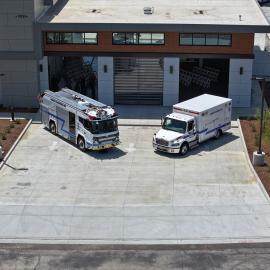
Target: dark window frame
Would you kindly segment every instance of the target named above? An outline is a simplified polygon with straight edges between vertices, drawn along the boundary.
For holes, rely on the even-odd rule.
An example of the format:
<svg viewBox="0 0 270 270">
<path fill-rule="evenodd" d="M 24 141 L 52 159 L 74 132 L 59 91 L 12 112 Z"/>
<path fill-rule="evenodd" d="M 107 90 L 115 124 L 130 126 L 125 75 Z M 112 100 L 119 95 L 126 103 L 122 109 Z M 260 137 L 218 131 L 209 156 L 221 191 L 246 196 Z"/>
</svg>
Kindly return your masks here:
<svg viewBox="0 0 270 270">
<path fill-rule="evenodd" d="M 99 33 L 97 32 L 78 32 L 71 31 L 69 32 L 46 32 L 46 44 L 51 45 L 98 45 L 98 41 Z M 85 34 L 88 33 L 96 34 L 96 43 L 86 43 L 85 40 Z M 83 43 L 74 43 L 73 40 L 73 33 L 82 33 L 83 35 Z M 71 34 L 71 43 L 64 43 L 60 41 L 60 35 L 62 34 Z M 49 38 L 48 35 L 50 34 L 58 34 L 58 42 L 48 42 Z"/>
<path fill-rule="evenodd" d="M 165 38 L 166 40 L 165 33 L 163 32 L 113 32 L 112 35 L 112 45 L 125 46 L 164 46 L 165 44 Z M 115 33 L 120 33 L 125 35 L 125 42 L 123 44 L 119 44 L 114 42 L 114 34 L 117 34 Z M 140 40 L 139 35 L 141 34 L 151 34 L 151 43 L 145 44 L 147 43 L 140 43 Z M 127 37 L 126 39 L 126 34 L 128 33 L 133 33 L 137 35 L 137 43 L 126 43 Z M 152 34 L 163 34 L 163 42 L 159 44 L 153 42 Z"/>
<path fill-rule="evenodd" d="M 208 47 L 232 47 L 233 39 L 233 38 L 232 34 L 226 33 L 179 33 L 179 46 L 184 46 L 184 47 L 188 46 L 199 47 L 197 46 Z M 206 35 L 209 34 L 216 34 L 218 36 L 217 45 L 207 45 L 206 42 Z M 193 39 L 193 35 L 195 34 L 204 34 L 205 44 L 206 45 L 198 45 L 194 44 Z M 192 35 L 192 44 L 181 44 L 181 34 L 188 34 Z M 220 35 L 226 35 L 230 36 L 230 44 L 228 45 L 219 45 L 219 39 Z"/>
</svg>

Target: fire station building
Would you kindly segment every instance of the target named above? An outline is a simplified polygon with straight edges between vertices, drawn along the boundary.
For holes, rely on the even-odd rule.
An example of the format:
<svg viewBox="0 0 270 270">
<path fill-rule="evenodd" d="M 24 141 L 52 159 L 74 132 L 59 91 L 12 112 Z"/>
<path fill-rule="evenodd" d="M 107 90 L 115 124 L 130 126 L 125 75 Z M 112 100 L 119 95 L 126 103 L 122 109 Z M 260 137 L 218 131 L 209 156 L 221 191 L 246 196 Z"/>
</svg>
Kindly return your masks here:
<svg viewBox="0 0 270 270">
<path fill-rule="evenodd" d="M 217 1 L 213 0 L 125 0 L 106 0 L 102 1 L 88 0 L 32 0 L 22 0 L 16 2 L 33 3 L 32 19 L 24 28 L 24 33 L 29 34 L 28 43 L 22 43 L 23 50 L 18 46 L 10 46 L 10 41 L 14 40 L 19 33 L 13 36 L 5 32 L 6 43 L 0 47 L 0 70 L 1 74 L 0 101 L 4 106 L 35 106 L 38 92 L 48 89 L 56 91 L 64 87 L 70 88 L 107 104 L 158 105 L 168 106 L 195 96 L 206 93 L 232 98 L 234 107 L 250 107 L 254 49 L 254 33 L 269 33 L 269 25 L 256 0 Z M 7 23 L 12 13 L 16 21 L 12 27 L 20 27 L 27 14 L 25 4 L 22 11 L 10 12 L 9 1 L 5 0 L 6 4 Z M 6 21 L 0 20 L 0 24 Z M 32 32 L 28 31 L 29 26 Z"/>
</svg>

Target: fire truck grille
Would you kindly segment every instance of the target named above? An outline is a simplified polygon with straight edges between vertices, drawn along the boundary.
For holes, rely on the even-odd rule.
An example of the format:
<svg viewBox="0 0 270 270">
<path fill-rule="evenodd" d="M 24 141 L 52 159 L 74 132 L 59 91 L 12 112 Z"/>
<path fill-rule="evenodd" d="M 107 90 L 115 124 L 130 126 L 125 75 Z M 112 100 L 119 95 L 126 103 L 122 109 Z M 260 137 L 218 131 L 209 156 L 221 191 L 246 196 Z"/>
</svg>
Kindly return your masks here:
<svg viewBox="0 0 270 270">
<path fill-rule="evenodd" d="M 156 142 L 158 145 L 167 146 L 169 145 L 169 142 L 163 139 L 156 139 Z"/>
</svg>

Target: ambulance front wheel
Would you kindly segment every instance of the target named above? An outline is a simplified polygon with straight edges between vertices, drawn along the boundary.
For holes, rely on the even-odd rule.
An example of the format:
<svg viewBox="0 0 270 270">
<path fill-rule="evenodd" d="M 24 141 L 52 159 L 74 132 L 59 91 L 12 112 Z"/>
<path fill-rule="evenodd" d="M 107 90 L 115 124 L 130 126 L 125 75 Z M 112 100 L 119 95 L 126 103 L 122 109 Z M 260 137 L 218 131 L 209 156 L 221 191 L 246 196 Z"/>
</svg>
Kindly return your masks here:
<svg viewBox="0 0 270 270">
<path fill-rule="evenodd" d="M 84 137 L 83 139 L 80 135 L 77 140 L 77 144 L 79 149 L 84 152 L 85 150 L 86 152 L 85 143 Z"/>
<path fill-rule="evenodd" d="M 181 146 L 180 149 L 180 153 L 182 156 L 186 155 L 189 149 L 189 147 L 188 143 L 184 142 Z"/>
<path fill-rule="evenodd" d="M 52 134 L 56 134 L 56 123 L 55 125 L 54 121 L 50 121 L 49 126 L 49 128 Z"/>
</svg>

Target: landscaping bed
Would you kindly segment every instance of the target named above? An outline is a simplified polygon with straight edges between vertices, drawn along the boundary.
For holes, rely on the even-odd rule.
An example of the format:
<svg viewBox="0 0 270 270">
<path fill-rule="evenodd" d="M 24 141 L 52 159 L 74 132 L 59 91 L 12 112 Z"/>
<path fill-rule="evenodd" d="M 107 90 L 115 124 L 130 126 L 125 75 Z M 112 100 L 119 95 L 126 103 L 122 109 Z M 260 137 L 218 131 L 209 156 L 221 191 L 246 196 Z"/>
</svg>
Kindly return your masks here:
<svg viewBox="0 0 270 270">
<path fill-rule="evenodd" d="M 268 114 L 268 117 L 266 113 L 266 120 L 264 124 L 262 144 L 262 150 L 266 153 L 265 160 L 265 166 L 254 166 L 254 168 L 262 182 L 265 188 L 270 196 L 270 111 Z M 258 150 L 259 140 L 260 121 L 257 119 L 248 119 L 246 120 L 240 120 L 243 133 L 248 152 L 251 162 L 252 160 L 253 152 Z"/>
<path fill-rule="evenodd" d="M 27 124 L 29 120 L 24 120 L 26 119 L 20 120 L 11 121 L 8 119 L 0 119 L 0 144 L 2 147 L 3 152 L 4 150 L 4 156 L 6 155 Z"/>
</svg>

